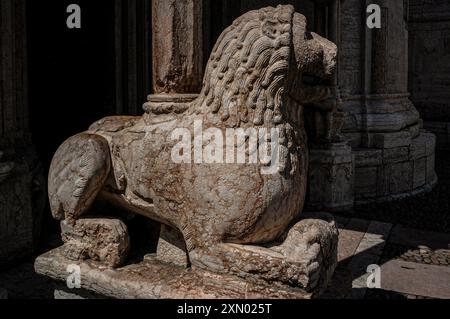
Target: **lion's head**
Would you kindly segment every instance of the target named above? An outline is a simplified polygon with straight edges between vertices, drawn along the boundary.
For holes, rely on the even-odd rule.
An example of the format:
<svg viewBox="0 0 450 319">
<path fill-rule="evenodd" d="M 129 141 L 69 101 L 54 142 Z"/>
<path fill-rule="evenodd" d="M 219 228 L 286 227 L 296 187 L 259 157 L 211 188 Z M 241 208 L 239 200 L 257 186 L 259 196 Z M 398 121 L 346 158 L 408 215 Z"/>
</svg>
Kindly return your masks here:
<svg viewBox="0 0 450 319">
<path fill-rule="evenodd" d="M 252 125 L 277 125 L 285 121 L 286 113 L 284 105 L 289 97 L 302 105 L 307 95 L 303 90 L 311 79 L 326 78 L 333 74 L 337 49 L 333 43 L 307 30 L 305 16 L 295 12 L 291 5 L 281 6 L 275 8 L 271 7 L 249 12 L 240 17 L 221 34 L 213 50 L 207 65 L 200 99 L 201 111 L 211 114 L 217 114 L 219 119 L 233 126 L 239 126 L 246 122 Z M 315 97 L 307 96 L 308 102 L 312 101 Z M 317 99 L 325 98 L 317 93 Z"/>
</svg>

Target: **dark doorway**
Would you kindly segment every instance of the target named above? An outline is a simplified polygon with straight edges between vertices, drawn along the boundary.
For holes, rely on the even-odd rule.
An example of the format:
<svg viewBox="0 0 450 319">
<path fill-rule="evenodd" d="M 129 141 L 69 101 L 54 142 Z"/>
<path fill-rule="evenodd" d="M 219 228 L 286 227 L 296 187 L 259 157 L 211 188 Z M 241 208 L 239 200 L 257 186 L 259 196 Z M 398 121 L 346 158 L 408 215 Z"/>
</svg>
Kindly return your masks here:
<svg viewBox="0 0 450 319">
<path fill-rule="evenodd" d="M 27 23 L 28 93 L 32 139 L 43 167 L 45 176 L 47 176 L 51 160 L 58 147 L 69 137 L 87 129 L 91 123 L 107 115 L 115 114 L 114 97 L 114 75 L 115 71 L 114 54 L 114 1 L 98 0 L 94 1 L 80 0 L 76 2 L 81 8 L 81 29 L 68 29 L 66 21 L 70 13 L 66 12 L 67 6 L 74 2 L 67 0 L 49 0 L 41 1 L 27 0 Z M 50 210 L 47 204 L 42 230 L 41 247 L 46 250 L 49 242 L 58 240 L 58 224 L 51 216 Z"/>
<path fill-rule="evenodd" d="M 46 176 L 55 151 L 69 137 L 85 130 L 94 122 L 106 116 L 121 114 L 135 115 L 141 113 L 141 107 L 150 91 L 151 67 L 151 0 L 76 0 L 45 0 L 41 1 L 27 0 L 27 15 L 28 99 L 32 139 Z M 81 7 L 81 29 L 69 29 L 66 22 L 69 15 L 66 8 L 74 2 Z M 51 217 L 50 211 L 47 206 L 43 234 L 60 234 L 52 228 L 58 226 Z"/>
<path fill-rule="evenodd" d="M 69 15 L 66 11 L 67 6 L 74 1 L 60 0 L 33 1 L 29 0 L 27 4 L 29 101 L 32 137 L 40 158 L 46 170 L 57 147 L 68 137 L 86 129 L 94 121 L 114 112 L 113 101 L 114 91 L 114 2 L 106 0 L 89 1 L 83 0 L 77 2 L 81 8 L 81 29 L 69 29 L 66 24 L 66 20 Z"/>
</svg>

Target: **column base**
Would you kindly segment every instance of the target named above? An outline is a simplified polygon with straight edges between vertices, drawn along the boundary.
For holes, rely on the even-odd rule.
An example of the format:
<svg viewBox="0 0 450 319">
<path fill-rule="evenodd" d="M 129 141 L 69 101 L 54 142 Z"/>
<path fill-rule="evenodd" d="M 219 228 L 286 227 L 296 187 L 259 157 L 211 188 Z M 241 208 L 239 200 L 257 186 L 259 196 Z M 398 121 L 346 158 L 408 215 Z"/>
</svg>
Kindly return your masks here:
<svg viewBox="0 0 450 319">
<path fill-rule="evenodd" d="M 416 195 L 431 190 L 437 182 L 437 176 L 435 172 L 435 149 L 436 139 L 433 134 L 422 131 L 419 136 L 411 140 L 409 145 L 378 149 L 354 149 L 353 152 L 355 156 L 355 200 L 357 204 L 361 204 L 374 201 L 387 201 Z"/>
<path fill-rule="evenodd" d="M 421 193 L 431 191 L 437 182 L 437 176 L 435 172 L 435 156 L 436 138 L 434 134 L 423 131 L 419 131 L 416 138 L 411 138 L 410 134 L 402 135 L 403 132 L 380 134 L 380 148 L 352 148 L 343 143 L 333 144 L 310 150 L 310 166 L 308 199 L 306 205 L 308 209 L 335 211 L 344 211 L 352 210 L 354 206 L 371 202 L 381 202 L 419 195 Z"/>
<path fill-rule="evenodd" d="M 310 150 L 310 160 L 309 181 L 308 200 L 306 204 L 308 210 L 325 210 L 333 212 L 353 209 L 354 199 L 353 191 L 354 175 L 352 148 L 345 143 L 334 143 L 326 145 L 312 147 Z"/>
</svg>

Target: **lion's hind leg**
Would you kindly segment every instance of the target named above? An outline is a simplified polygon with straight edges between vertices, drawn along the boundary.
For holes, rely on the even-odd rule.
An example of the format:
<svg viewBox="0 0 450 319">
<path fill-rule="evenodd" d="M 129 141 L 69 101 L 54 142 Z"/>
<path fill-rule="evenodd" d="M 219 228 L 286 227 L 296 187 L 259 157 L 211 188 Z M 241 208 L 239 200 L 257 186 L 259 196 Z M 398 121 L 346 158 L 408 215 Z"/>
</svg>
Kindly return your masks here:
<svg viewBox="0 0 450 319">
<path fill-rule="evenodd" d="M 313 215 L 313 218 L 303 219 L 290 228 L 280 242 L 262 246 L 222 243 L 194 250 L 189 253 L 192 266 L 216 272 L 233 274 L 244 278 L 268 282 L 270 286 L 278 284 L 298 288 L 312 294 L 320 294 L 326 287 L 337 263 L 337 249 L 338 233 L 333 220 L 324 220 Z"/>
<path fill-rule="evenodd" d="M 98 193 L 101 189 L 107 178 L 110 170 L 111 163 L 108 142 L 102 137 L 98 135 L 85 133 L 81 133 L 70 138 L 62 144 L 55 154 L 50 167 L 48 184 L 50 205 L 53 216 L 57 219 L 73 222 L 89 209 Z"/>
</svg>

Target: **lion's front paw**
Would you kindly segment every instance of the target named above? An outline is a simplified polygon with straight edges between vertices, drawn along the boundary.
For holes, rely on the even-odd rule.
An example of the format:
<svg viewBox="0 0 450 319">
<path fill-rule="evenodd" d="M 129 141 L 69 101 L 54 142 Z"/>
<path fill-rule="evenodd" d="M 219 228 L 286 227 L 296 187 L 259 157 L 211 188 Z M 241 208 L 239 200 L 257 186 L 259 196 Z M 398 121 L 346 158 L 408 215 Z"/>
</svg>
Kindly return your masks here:
<svg viewBox="0 0 450 319">
<path fill-rule="evenodd" d="M 274 250 L 283 255 L 288 268 L 287 273 L 290 278 L 287 279 L 304 287 L 315 287 L 320 279 L 322 271 L 335 267 L 337 258 L 336 252 L 338 237 L 337 229 L 333 221 L 323 220 L 324 216 L 317 216 L 317 218 L 310 218 L 301 220 L 289 229 L 282 244 L 272 248 Z M 302 269 L 301 273 L 298 269 Z M 325 216 L 326 220 L 329 217 Z"/>
</svg>

